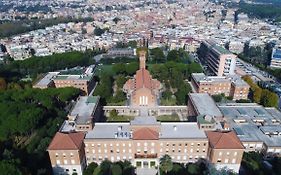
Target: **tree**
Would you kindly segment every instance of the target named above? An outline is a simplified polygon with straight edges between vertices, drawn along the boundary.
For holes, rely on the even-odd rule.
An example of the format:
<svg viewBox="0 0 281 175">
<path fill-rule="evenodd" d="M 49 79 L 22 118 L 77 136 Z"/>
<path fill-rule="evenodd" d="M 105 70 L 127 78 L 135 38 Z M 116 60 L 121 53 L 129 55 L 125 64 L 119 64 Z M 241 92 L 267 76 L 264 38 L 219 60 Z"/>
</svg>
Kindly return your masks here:
<svg viewBox="0 0 281 175">
<path fill-rule="evenodd" d="M 97 36 L 101 36 L 105 31 L 105 30 L 100 28 L 100 27 L 97 26 L 94 30 L 94 34 Z"/>
<path fill-rule="evenodd" d="M 169 51 L 167 56 L 167 60 L 170 61 L 180 62 L 180 58 L 179 54 L 177 50 L 172 50 L 170 51 Z"/>
<path fill-rule="evenodd" d="M 116 86 L 117 84 L 118 88 L 122 88 L 125 83 L 127 80 L 127 78 L 126 77 L 122 75 L 119 75 L 117 76 L 115 82 L 116 80 Z"/>
<path fill-rule="evenodd" d="M 83 173 L 83 175 L 93 175 L 93 174 L 95 170 L 98 166 L 98 164 L 94 162 L 93 162 L 89 164 Z"/>
<path fill-rule="evenodd" d="M 261 104 L 266 107 L 278 107 L 278 99 L 279 101 L 278 95 L 274 93 L 269 91 L 270 90 L 264 89 L 263 88 L 261 95 Z"/>
<path fill-rule="evenodd" d="M 221 102 L 223 98 L 223 95 L 222 94 L 218 94 L 216 95 L 212 95 L 213 100 L 216 102 Z"/>
<path fill-rule="evenodd" d="M 115 25 L 116 24 L 120 21 L 122 20 L 118 17 L 115 17 L 113 20 L 114 23 L 115 21 Z"/>
<path fill-rule="evenodd" d="M 139 63 L 135 62 L 131 62 L 133 63 L 130 63 L 125 66 L 125 70 L 128 75 L 132 75 L 135 74 L 139 67 Z"/>
<path fill-rule="evenodd" d="M 17 169 L 16 165 L 10 162 L 6 161 L 0 161 L 0 171 L 2 175 L 20 175 L 22 174 L 18 168 Z"/>
<path fill-rule="evenodd" d="M 0 90 L 5 90 L 7 88 L 7 84 L 5 80 L 5 79 L 0 77 Z"/>
<path fill-rule="evenodd" d="M 192 175 L 194 175 L 199 174 L 200 170 L 199 166 L 195 164 L 188 164 L 187 167 L 187 172 Z"/>
<path fill-rule="evenodd" d="M 169 171 L 171 171 L 173 167 L 173 165 L 172 160 L 170 156 L 166 154 L 160 158 L 160 169 L 165 172 L 166 175 Z"/>
<path fill-rule="evenodd" d="M 116 109 L 114 109 L 110 111 L 110 114 L 109 114 L 111 118 L 113 118 L 119 115 L 118 114 L 118 113 Z"/>
<path fill-rule="evenodd" d="M 120 74 L 125 73 L 126 69 L 125 68 L 125 64 L 123 63 L 116 63 L 118 64 L 114 64 L 112 68 L 113 70 L 116 74 Z"/>
<path fill-rule="evenodd" d="M 111 169 L 112 173 L 112 175 L 122 175 L 122 170 L 120 166 L 121 165 L 114 163 L 116 164 L 113 164 Z"/>
<path fill-rule="evenodd" d="M 170 99 L 172 97 L 173 93 L 168 89 L 166 89 L 162 94 L 162 98 L 166 99 Z"/>
<path fill-rule="evenodd" d="M 152 58 L 152 60 L 156 62 L 156 63 L 160 63 L 165 61 L 165 56 L 161 48 L 155 48 L 150 50 L 150 54 Z"/>
<path fill-rule="evenodd" d="M 112 163 L 108 160 L 104 160 L 100 165 L 100 171 L 102 175 L 106 175 L 110 174 L 111 170 Z"/>
<path fill-rule="evenodd" d="M 137 41 L 133 40 L 135 41 L 129 41 L 128 43 L 128 47 L 135 48 L 137 48 L 137 44 L 138 46 Z"/>
</svg>

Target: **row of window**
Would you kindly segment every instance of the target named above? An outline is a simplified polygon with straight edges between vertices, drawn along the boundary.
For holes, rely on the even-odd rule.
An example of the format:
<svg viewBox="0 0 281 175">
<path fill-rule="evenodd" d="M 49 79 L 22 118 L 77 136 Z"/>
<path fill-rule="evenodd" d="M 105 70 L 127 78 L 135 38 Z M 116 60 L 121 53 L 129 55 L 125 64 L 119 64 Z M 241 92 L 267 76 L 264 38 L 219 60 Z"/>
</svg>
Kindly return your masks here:
<svg viewBox="0 0 281 175">
<path fill-rule="evenodd" d="M 67 161 L 69 160 L 63 160 L 63 164 L 66 165 L 71 164 L 75 164 L 75 160 Z M 60 160 L 56 160 L 56 164 L 59 165 L 61 164 L 61 161 Z"/>
<path fill-rule="evenodd" d="M 177 156 L 172 156 L 170 157 L 174 160 L 189 160 L 187 159 L 191 160 L 195 159 L 196 160 L 200 158 L 205 158 L 205 156 L 188 156 L 184 155 L 184 156 L 179 155 Z M 94 156 L 92 157 L 88 157 L 86 158 L 88 162 L 95 161 L 104 161 L 102 160 L 107 159 L 110 157 L 106 156 Z M 110 159 L 112 161 L 118 160 L 116 161 L 123 160 L 127 160 L 131 161 L 132 160 L 132 156 L 122 156 L 124 157 L 119 156 L 113 157 L 115 156 L 111 156 Z"/>
<path fill-rule="evenodd" d="M 171 152 L 175 153 L 176 152 L 181 153 L 182 152 L 187 153 L 188 151 L 189 150 L 185 149 L 182 151 L 181 149 L 175 150 L 176 149 L 169 150 L 167 147 L 165 150 L 166 153 Z M 206 149 L 199 150 L 201 149 L 196 149 L 196 152 L 199 153 L 203 152 L 204 154 L 206 151 Z M 195 151 L 192 149 L 190 149 L 189 152 L 192 153 Z M 165 151 L 161 148 L 160 151 L 161 153 Z"/>
<path fill-rule="evenodd" d="M 222 156 L 223 154 L 223 152 L 219 152 L 219 156 Z M 234 151 L 233 156 L 237 156 L 237 152 L 235 152 Z M 226 152 L 226 155 L 229 156 L 230 156 L 230 152 Z"/>
<path fill-rule="evenodd" d="M 92 150 L 93 155 L 95 153 L 97 153 L 102 153 L 101 149 L 98 149 L 97 152 L 95 151 L 97 150 Z M 103 153 L 108 153 L 108 151 L 109 150 L 105 149 L 104 148 Z M 117 148 L 115 152 L 117 153 L 119 153 L 122 152 L 118 149 Z M 112 149 L 111 148 L 110 153 L 114 153 L 114 150 Z M 122 153 L 126 153 L 126 149 L 123 149 Z M 127 151 L 130 153 L 132 153 L 132 150 L 130 149 Z M 89 151 L 87 148 L 86 153 L 89 153 Z"/>
<path fill-rule="evenodd" d="M 74 156 L 73 153 L 71 153 L 67 156 L 73 157 Z M 65 159 L 67 155 L 64 153 L 62 155 Z M 57 153 L 54 154 L 56 155 L 54 156 L 59 157 L 59 154 Z"/>
<path fill-rule="evenodd" d="M 188 143 L 183 143 L 185 144 L 180 143 L 176 144 L 174 143 L 172 144 L 171 144 L 173 147 L 178 146 L 178 147 L 185 146 L 185 147 L 189 145 Z M 206 146 L 207 144 L 206 143 L 200 144 L 202 143 L 193 144 L 195 143 L 190 143 L 190 146 L 195 146 L 193 145 L 197 146 L 195 145 L 200 146 L 201 145 Z M 168 146 L 166 147 L 170 146 L 170 143 L 166 143 L 165 145 Z M 162 143 L 160 143 L 160 146 L 163 146 L 164 144 Z"/>
<path fill-rule="evenodd" d="M 178 147 L 184 146 L 188 146 L 188 143 L 183 143 L 185 144 L 179 143 L 178 144 L 172 143 L 174 144 L 166 143 L 160 143 L 160 146 L 163 146 L 165 144 L 167 146 L 180 146 Z M 86 142 L 85 146 L 87 147 L 91 146 L 92 147 L 102 147 L 100 146 L 107 147 L 108 145 L 108 144 L 104 143 L 103 145 L 99 143 L 97 144 L 87 144 Z M 206 146 L 206 143 L 199 143 L 193 144 L 195 143 L 190 143 L 190 146 L 194 146 L 195 145 L 199 146 L 201 145 Z M 150 143 L 145 142 L 143 145 L 143 146 L 147 146 L 151 145 L 152 147 L 155 146 L 155 142 L 154 144 L 153 142 L 149 144 Z M 122 146 L 125 147 L 126 145 L 125 143 L 119 144 L 121 143 L 118 143 L 114 144 L 114 145 L 118 147 L 118 146 Z M 126 144 L 130 147 L 133 145 L 130 143 Z M 142 145 L 141 143 L 137 143 L 137 146 L 141 146 Z M 112 142 L 110 145 L 109 143 L 110 148 L 111 147 L 113 146 Z"/>
<path fill-rule="evenodd" d="M 160 153 L 165 152 L 167 153 L 171 152 L 176 153 L 174 152 L 181 153 L 181 152 L 184 153 L 190 152 L 191 153 L 195 152 L 200 153 L 205 153 L 206 151 L 206 149 L 196 149 L 196 152 L 193 148 L 189 150 L 187 149 L 170 149 L 169 148 L 163 149 L 161 147 L 160 152 Z M 91 152 L 94 154 L 97 153 L 108 153 L 108 150 L 106 149 L 103 150 L 99 149 L 97 151 L 93 149 Z M 109 152 L 112 153 L 119 153 L 121 152 L 120 149 L 116 149 L 115 152 L 112 148 Z M 125 148 L 124 150 L 123 148 L 122 153 L 132 153 L 132 151 L 130 148 L 127 152 Z M 144 153 L 148 153 L 148 151 L 147 147 L 143 147 Z M 155 150 L 154 149 L 150 149 L 149 152 L 153 154 L 155 153 Z M 141 153 L 141 149 L 137 149 L 137 153 Z M 86 151 L 86 153 L 89 153 L 90 152 L 88 148 Z"/>
<path fill-rule="evenodd" d="M 219 159 L 218 158 L 217 163 L 229 163 L 230 163 L 229 159 L 225 159 L 224 162 L 221 161 L 223 160 Z M 231 163 L 234 164 L 236 163 L 236 159 L 232 159 Z"/>
</svg>

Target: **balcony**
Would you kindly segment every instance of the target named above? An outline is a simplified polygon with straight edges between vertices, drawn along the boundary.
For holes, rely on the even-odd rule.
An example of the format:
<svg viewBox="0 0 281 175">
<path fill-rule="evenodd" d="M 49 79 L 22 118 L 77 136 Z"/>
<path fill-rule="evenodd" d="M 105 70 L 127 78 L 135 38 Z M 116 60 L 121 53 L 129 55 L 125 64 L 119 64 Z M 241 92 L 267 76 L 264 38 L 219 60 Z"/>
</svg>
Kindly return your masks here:
<svg viewBox="0 0 281 175">
<path fill-rule="evenodd" d="M 157 158 L 157 154 L 135 154 L 135 158 Z"/>
</svg>

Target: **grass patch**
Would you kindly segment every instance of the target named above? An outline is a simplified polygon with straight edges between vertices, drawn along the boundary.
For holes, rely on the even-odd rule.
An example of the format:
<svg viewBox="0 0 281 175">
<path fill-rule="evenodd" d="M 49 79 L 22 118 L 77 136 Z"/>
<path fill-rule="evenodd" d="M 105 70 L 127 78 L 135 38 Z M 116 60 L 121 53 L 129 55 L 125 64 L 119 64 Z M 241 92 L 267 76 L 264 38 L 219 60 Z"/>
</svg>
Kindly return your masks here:
<svg viewBox="0 0 281 175">
<path fill-rule="evenodd" d="M 177 101 L 176 98 L 172 98 L 168 99 L 161 98 L 160 102 L 161 100 L 160 104 L 163 106 L 175 106 Z"/>
<path fill-rule="evenodd" d="M 109 75 L 115 75 L 115 73 L 112 68 L 114 66 L 112 65 L 101 65 L 103 66 L 98 66 L 97 70 L 96 75 L 100 76 L 101 74 L 106 73 Z"/>
<path fill-rule="evenodd" d="M 166 121 L 180 121 L 180 119 L 178 115 L 177 114 L 174 114 L 170 115 L 165 115 L 157 116 L 157 121 L 165 122 Z"/>
<path fill-rule="evenodd" d="M 109 122 L 117 122 L 130 121 L 134 119 L 134 116 L 119 115 L 116 116 L 110 117 L 107 118 L 108 123 Z"/>
</svg>

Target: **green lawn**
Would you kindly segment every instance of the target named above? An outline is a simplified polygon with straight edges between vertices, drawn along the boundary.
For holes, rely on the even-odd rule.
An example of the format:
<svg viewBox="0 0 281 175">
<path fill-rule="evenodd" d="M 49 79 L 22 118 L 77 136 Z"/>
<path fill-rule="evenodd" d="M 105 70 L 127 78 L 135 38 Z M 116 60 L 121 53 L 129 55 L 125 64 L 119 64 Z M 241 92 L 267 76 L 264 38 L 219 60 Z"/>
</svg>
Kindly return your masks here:
<svg viewBox="0 0 281 175">
<path fill-rule="evenodd" d="M 176 98 L 166 99 L 161 98 L 161 100 L 160 104 L 164 106 L 175 106 L 177 101 Z"/>
<path fill-rule="evenodd" d="M 110 122 L 117 122 L 130 121 L 134 119 L 134 116 L 119 115 L 118 116 L 110 117 L 107 118 L 107 121 Z"/>
<path fill-rule="evenodd" d="M 126 102 L 127 101 L 120 101 L 122 102 L 112 103 L 107 103 L 107 106 L 125 106 Z"/>
<path fill-rule="evenodd" d="M 98 65 L 97 70 L 96 74 L 98 75 L 101 75 L 102 73 L 106 73 L 110 75 L 114 75 L 115 73 L 112 68 L 113 65 L 101 65 L 103 66 L 99 66 Z"/>
<path fill-rule="evenodd" d="M 174 114 L 170 115 L 165 115 L 157 116 L 157 121 L 163 121 L 161 122 L 170 121 L 180 121 L 179 116 L 177 114 Z"/>
</svg>

